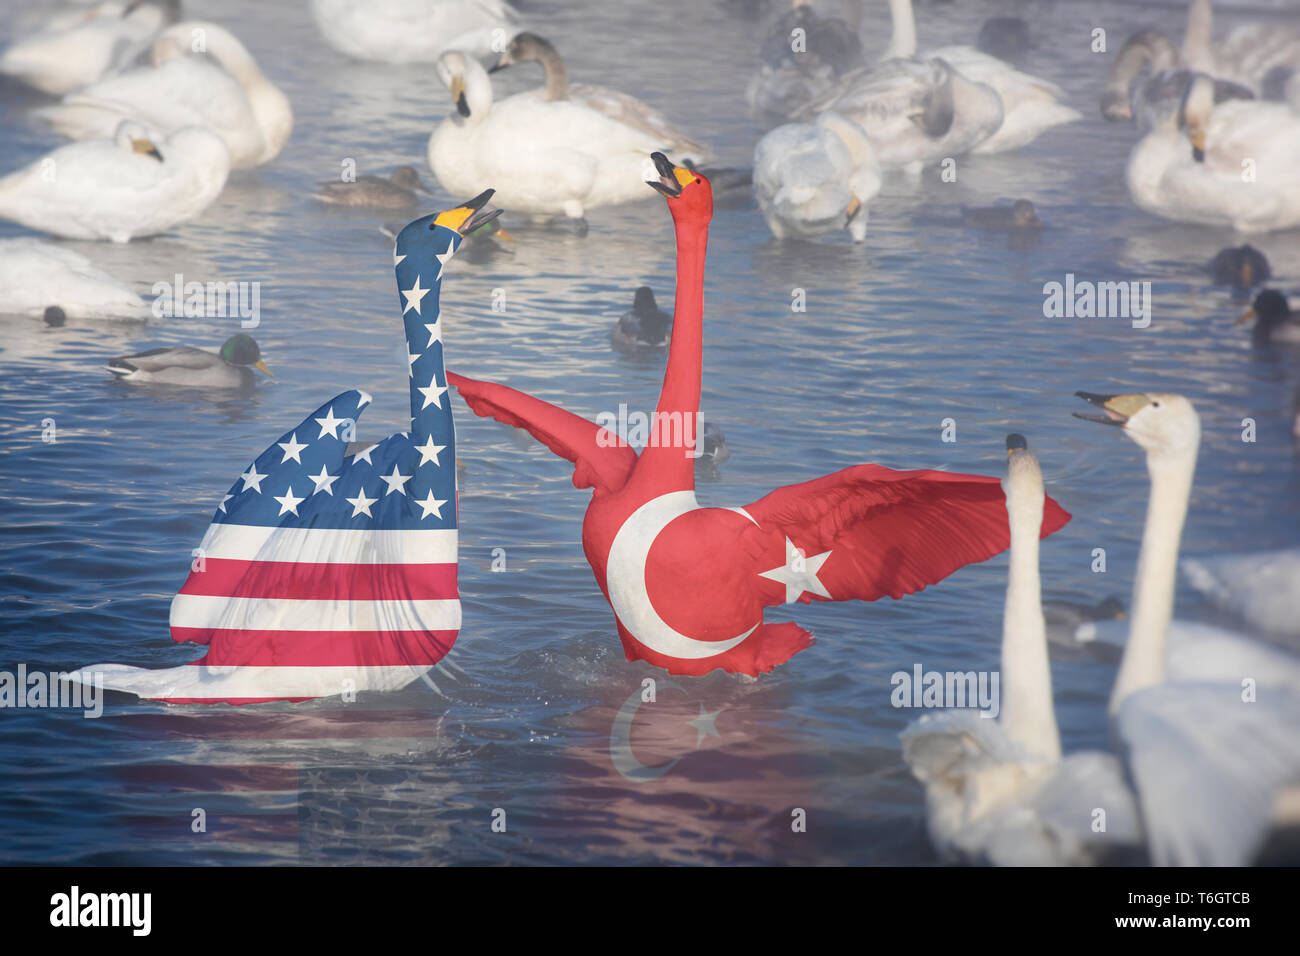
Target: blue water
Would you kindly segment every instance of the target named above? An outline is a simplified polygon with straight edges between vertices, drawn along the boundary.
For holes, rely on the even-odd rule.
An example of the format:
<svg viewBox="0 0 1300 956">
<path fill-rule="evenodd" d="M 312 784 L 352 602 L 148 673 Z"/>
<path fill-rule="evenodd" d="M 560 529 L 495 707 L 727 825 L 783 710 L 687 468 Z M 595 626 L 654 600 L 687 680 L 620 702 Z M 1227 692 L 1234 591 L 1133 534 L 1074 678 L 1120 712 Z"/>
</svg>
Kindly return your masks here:
<svg viewBox="0 0 1300 956">
<path fill-rule="evenodd" d="M 173 863 L 928 863 L 935 859 L 925 839 L 922 794 L 901 763 L 896 733 L 916 714 L 889 705 L 893 671 L 995 669 L 1006 563 L 1000 556 L 900 602 L 825 604 L 786 613 L 816 633 L 817 644 L 754 684 L 719 675 L 679 679 L 636 717 L 633 747 L 643 765 L 680 761 L 649 782 L 625 778 L 611 763 L 610 734 L 619 707 L 659 670 L 627 662 L 578 540 L 587 495 L 570 486 L 571 467 L 519 433 L 471 415 L 457 401 L 464 626 L 455 651 L 431 678 L 394 694 L 291 705 L 174 708 L 112 695 L 98 721 L 64 710 L 0 710 L 0 862 Z M 1147 487 L 1141 452 L 1118 432 L 1074 421 L 1075 389 L 1183 391 L 1198 405 L 1204 434 L 1184 553 L 1253 551 L 1300 542 L 1300 479 L 1286 412 L 1300 377 L 1297 354 L 1255 350 L 1233 320 L 1245 303 L 1210 284 L 1201 267 L 1232 235 L 1155 220 L 1132 207 L 1121 174 L 1135 131 L 1102 122 L 1095 105 L 1109 57 L 1089 52 L 1091 29 L 1106 26 L 1114 49 L 1133 29 L 1153 23 L 1181 36 L 1182 4 L 983 2 L 920 7 L 922 46 L 971 41 L 985 17 L 1012 12 L 1031 20 L 1038 41 L 1023 67 L 1060 83 L 1086 118 L 1012 155 L 961 160 L 956 183 L 891 181 L 872 207 L 868 242 L 776 243 L 750 200 L 715 212 L 707 272 L 703 414 L 724 430 L 733 456 L 698 493 L 702 504 L 744 505 L 773 489 L 860 462 L 1000 474 L 1007 431 L 1026 433 L 1072 522 L 1042 547 L 1045 597 L 1092 601 L 1129 593 Z M 261 282 L 260 345 L 276 376 L 245 397 L 124 387 L 101 369 L 111 356 L 165 344 L 215 345 L 237 330 L 232 319 L 169 319 L 146 324 L 83 322 L 52 330 L 33 319 L 0 318 L 0 669 L 62 669 L 105 660 L 168 667 L 199 656 L 168 639 L 168 607 L 215 506 L 235 475 L 290 423 L 345 387 L 362 387 L 376 397 L 358 438 L 378 438 L 405 426 L 407 374 L 383 215 L 331 211 L 306 195 L 352 157 L 362 173 L 424 162 L 426 137 L 450 105 L 430 67 L 350 63 L 327 47 L 300 2 L 187 4 L 189 10 L 232 26 L 295 104 L 295 135 L 275 163 L 237 176 L 201 219 L 131 245 L 68 243 L 143 294 L 172 276 Z M 586 239 L 506 222 L 518 240 L 504 256 L 454 261 L 442 294 L 449 367 L 504 382 L 583 414 L 654 407 L 664 360 L 613 354 L 606 333 L 642 282 L 671 303 L 674 257 L 669 215 L 653 195 L 645 203 L 590 212 Z M 618 87 L 657 105 L 733 165 L 747 165 L 759 134 L 742 105 L 760 34 L 740 4 L 669 0 L 655 3 L 527 3 L 528 23 L 558 43 L 574 78 Z M 1042 285 L 1065 277 L 1152 282 L 1155 319 L 1146 331 L 1121 320 L 1044 319 Z M 1067 748 L 1104 745 L 1104 706 L 1114 667 L 1086 659 L 1054 662 L 1058 713 Z M 1027 249 L 959 227 L 960 206 L 1029 197 L 1047 226 Z M 38 98 L 0 87 L 0 170 L 17 168 L 58 144 L 24 115 Z M 1300 233 L 1260 237 L 1282 289 L 1300 289 Z M 535 84 L 538 77 L 523 67 L 494 77 L 499 95 Z M 1201 619 L 1212 613 L 1184 586 L 1177 613 Z M 716 715 L 717 736 L 696 733 L 700 708 Z M 888 38 L 885 4 L 870 3 L 868 14 Z M 9 36 L 19 11 L 0 10 L 0 37 Z M 58 443 L 41 442 L 43 418 L 56 419 Z M 1257 442 L 1241 442 L 1242 418 L 1257 420 Z M 1107 572 L 1090 571 L 1096 547 L 1107 549 Z M 805 289 L 807 312 L 791 312 L 792 290 Z M 791 832 L 793 809 L 806 810 L 807 832 Z M 941 441 L 943 419 L 956 420 L 956 443 Z M 506 573 L 493 573 L 493 549 L 504 549 Z"/>
</svg>

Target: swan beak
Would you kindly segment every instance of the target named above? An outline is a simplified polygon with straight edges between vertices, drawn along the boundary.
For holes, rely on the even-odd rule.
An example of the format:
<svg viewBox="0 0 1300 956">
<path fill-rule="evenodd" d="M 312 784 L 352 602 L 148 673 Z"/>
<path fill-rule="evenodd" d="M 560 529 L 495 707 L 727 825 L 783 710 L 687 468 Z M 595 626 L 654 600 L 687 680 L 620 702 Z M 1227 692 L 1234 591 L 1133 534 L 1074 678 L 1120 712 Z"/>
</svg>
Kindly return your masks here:
<svg viewBox="0 0 1300 956">
<path fill-rule="evenodd" d="M 258 369 L 271 378 L 274 379 L 274 375 L 262 359 L 259 358 L 254 364 L 254 367 Z"/>
<path fill-rule="evenodd" d="M 1028 451 L 1027 441 L 1024 436 L 1016 433 L 1006 435 L 1006 452 L 1008 459 L 1017 451 Z"/>
<path fill-rule="evenodd" d="M 164 159 L 154 143 L 150 140 L 146 138 L 137 139 L 133 138 L 131 141 L 133 151 L 138 154 L 150 156 L 160 162 Z"/>
<path fill-rule="evenodd" d="M 1188 133 L 1189 138 L 1193 147 L 1192 153 L 1194 161 L 1202 164 L 1205 160 L 1205 136 L 1204 131 L 1198 128 L 1189 128 Z"/>
<path fill-rule="evenodd" d="M 1257 318 L 1257 314 L 1254 308 L 1252 307 L 1237 319 L 1235 323 L 1236 325 L 1240 325 L 1256 319 Z"/>
<path fill-rule="evenodd" d="M 440 213 L 434 220 L 434 224 L 454 230 L 463 235 L 492 221 L 501 214 L 501 210 L 496 209 L 485 212 L 480 211 L 494 193 L 494 189 L 488 189 L 479 195 L 457 207 Z"/>
<path fill-rule="evenodd" d="M 470 117 L 470 110 L 465 95 L 465 89 L 464 78 L 460 76 L 455 76 L 450 83 L 450 92 L 459 114 L 463 117 Z"/>
<path fill-rule="evenodd" d="M 846 226 L 851 223 L 862 207 L 862 202 L 855 194 L 847 209 L 847 214 L 845 222 Z"/>
<path fill-rule="evenodd" d="M 1078 390 L 1076 396 L 1103 410 L 1106 416 L 1092 415 L 1075 412 L 1073 416 L 1083 420 L 1122 427 L 1143 408 L 1150 404 L 1150 399 L 1144 394 L 1103 395 Z"/>
<path fill-rule="evenodd" d="M 684 167 L 675 167 L 662 152 L 655 152 L 650 155 L 660 176 L 659 181 L 645 181 L 648 185 L 662 193 L 669 198 L 674 198 L 681 195 L 682 189 L 686 186 L 697 181 L 698 177 L 690 170 Z"/>
</svg>

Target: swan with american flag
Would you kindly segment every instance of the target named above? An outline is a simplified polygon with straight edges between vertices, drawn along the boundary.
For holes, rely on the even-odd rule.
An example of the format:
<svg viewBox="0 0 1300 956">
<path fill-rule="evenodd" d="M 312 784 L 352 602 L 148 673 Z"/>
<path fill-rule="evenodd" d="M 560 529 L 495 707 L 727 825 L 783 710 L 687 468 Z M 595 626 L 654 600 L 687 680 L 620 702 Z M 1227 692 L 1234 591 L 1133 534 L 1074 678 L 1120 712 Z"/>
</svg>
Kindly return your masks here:
<svg viewBox="0 0 1300 956">
<path fill-rule="evenodd" d="M 411 428 L 364 448 L 348 449 L 352 427 L 371 399 L 361 390 L 346 391 L 320 406 L 258 456 L 226 492 L 200 545 L 199 560 L 171 604 L 170 625 L 172 639 L 207 645 L 207 655 L 191 664 L 159 671 L 108 663 L 81 669 L 71 679 L 93 682 L 101 674 L 105 687 L 173 703 L 249 703 L 272 700 L 301 700 L 367 690 L 395 690 L 420 678 L 450 650 L 462 622 L 457 583 L 457 515 L 454 428 L 444 368 L 439 299 L 443 270 L 466 234 L 495 218 L 497 211 L 483 212 L 490 190 L 459 207 L 412 221 L 397 236 L 394 259 L 409 362 Z"/>
</svg>

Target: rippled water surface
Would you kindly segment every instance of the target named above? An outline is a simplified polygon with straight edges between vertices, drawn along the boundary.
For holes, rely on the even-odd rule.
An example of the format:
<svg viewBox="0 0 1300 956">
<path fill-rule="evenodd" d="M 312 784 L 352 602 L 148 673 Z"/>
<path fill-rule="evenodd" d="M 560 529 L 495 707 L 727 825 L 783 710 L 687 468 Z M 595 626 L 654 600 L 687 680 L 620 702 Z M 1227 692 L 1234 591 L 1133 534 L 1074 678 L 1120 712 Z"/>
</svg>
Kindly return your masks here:
<svg viewBox="0 0 1300 956">
<path fill-rule="evenodd" d="M 900 602 L 826 604 L 784 612 L 815 632 L 817 644 L 755 683 L 719 675 L 678 679 L 636 717 L 632 741 L 640 763 L 672 769 L 643 782 L 617 772 L 609 748 L 617 711 L 656 669 L 627 662 L 578 540 L 587 494 L 570 486 L 571 467 L 519 433 L 470 415 L 458 401 L 463 632 L 447 663 L 400 693 L 286 706 L 171 708 L 112 695 L 99 721 L 68 711 L 0 711 L 0 860 L 141 863 L 358 862 L 929 863 L 921 791 L 900 762 L 897 733 L 914 714 L 889 705 L 893 671 L 996 668 L 1006 562 L 1001 556 Z M 1074 421 L 1072 391 L 1181 390 L 1197 403 L 1205 432 L 1184 552 L 1229 552 L 1295 545 L 1300 538 L 1300 481 L 1286 414 L 1299 378 L 1295 353 L 1257 351 L 1232 320 L 1245 303 L 1210 285 L 1201 267 L 1230 234 L 1157 221 L 1132 207 L 1121 176 L 1134 131 L 1102 122 L 1095 104 L 1109 57 L 1089 52 L 1091 29 L 1106 26 L 1113 46 L 1147 23 L 1181 34 L 1182 4 L 987 1 L 926 5 L 918 11 L 922 46 L 971 41 L 985 17 L 1013 12 L 1030 20 L 1038 42 L 1024 66 L 1061 84 L 1085 117 L 1013 155 L 962 159 L 956 183 L 891 181 L 873 205 L 868 242 L 776 243 L 750 200 L 716 211 L 707 269 L 703 414 L 724 430 L 733 456 L 699 492 L 701 503 L 734 505 L 858 462 L 1001 474 L 1005 433 L 1028 434 L 1055 496 L 1075 517 L 1041 552 L 1046 597 L 1093 601 L 1129 593 L 1147 487 L 1141 452 L 1118 432 Z M 215 345 L 236 330 L 231 319 L 177 318 L 144 324 L 83 322 L 52 330 L 33 320 L 0 316 L 0 668 L 58 669 L 104 660 L 168 667 L 198 656 L 168 639 L 168 607 L 221 493 L 254 455 L 322 399 L 354 385 L 376 396 L 359 438 L 382 437 L 406 423 L 405 357 L 382 215 L 331 211 L 306 195 L 351 157 L 362 172 L 424 162 L 426 138 L 450 104 L 431 67 L 351 63 L 325 46 L 302 3 L 185 3 L 190 10 L 232 26 L 294 103 L 295 135 L 274 164 L 238 175 L 200 220 L 130 245 L 68 243 L 142 292 L 174 276 L 261 282 L 262 323 L 255 333 L 276 376 L 247 397 L 123 387 L 101 368 L 111 356 L 174 343 Z M 582 414 L 654 407 L 664 359 L 615 356 L 606 333 L 642 282 L 671 302 L 675 250 L 662 200 L 590 212 L 586 239 L 515 224 L 512 252 L 479 262 L 459 256 L 442 291 L 449 366 L 510 384 Z M 745 117 L 744 94 L 760 35 L 743 2 L 537 3 L 524 6 L 529 24 L 558 43 L 574 78 L 619 87 L 658 106 L 732 165 L 747 165 L 760 131 Z M 1065 277 L 1152 282 L 1155 321 L 1044 319 L 1042 285 Z M 1103 661 L 1057 660 L 1053 673 L 1066 748 L 1104 745 L 1104 705 L 1114 668 Z M 959 227 L 960 206 L 1029 197 L 1047 226 L 1027 249 Z M 57 144 L 25 117 L 36 97 L 0 87 L 0 169 L 17 168 Z M 1283 289 L 1300 288 L 1300 234 L 1259 238 Z M 530 67 L 494 76 L 499 95 L 537 82 Z M 889 28 L 884 2 L 868 4 L 882 50 Z M 1211 615 L 1184 585 L 1178 614 Z M 57 420 L 58 443 L 41 442 L 43 418 Z M 807 810 L 807 833 L 791 832 L 792 808 Z M 717 711 L 715 736 L 687 723 Z M 4 7 L 0 36 L 8 36 L 20 11 Z M 1257 442 L 1240 440 L 1244 417 L 1257 421 Z M 941 442 L 942 419 L 956 420 L 956 443 Z M 1107 572 L 1090 571 L 1096 547 L 1107 549 Z M 792 290 L 805 289 L 807 312 L 791 312 Z M 193 809 L 206 810 L 207 833 L 192 832 Z M 506 810 L 507 832 L 492 832 L 493 809 Z M 499 547 L 507 572 L 491 571 Z"/>
</svg>

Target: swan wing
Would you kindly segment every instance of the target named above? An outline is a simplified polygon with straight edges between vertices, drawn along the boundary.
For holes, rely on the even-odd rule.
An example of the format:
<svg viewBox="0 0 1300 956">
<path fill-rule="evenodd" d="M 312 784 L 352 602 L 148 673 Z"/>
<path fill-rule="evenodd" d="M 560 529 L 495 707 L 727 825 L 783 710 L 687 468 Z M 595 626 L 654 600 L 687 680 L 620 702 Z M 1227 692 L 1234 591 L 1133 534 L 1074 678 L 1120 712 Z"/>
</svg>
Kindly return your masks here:
<svg viewBox="0 0 1300 956">
<path fill-rule="evenodd" d="M 583 84 L 575 84 L 570 87 L 570 99 L 602 114 L 618 123 L 636 130 L 660 144 L 659 148 L 679 162 L 687 158 L 698 164 L 711 161 L 714 155 L 707 147 L 673 127 L 662 113 L 628 94 L 602 87 Z"/>
<path fill-rule="evenodd" d="M 1300 637 L 1300 591 L 1296 586 L 1300 579 L 1300 549 L 1290 548 L 1267 552 L 1187 558 L 1181 563 L 1184 574 L 1193 587 L 1218 607 L 1225 610 L 1259 630 L 1281 636 Z"/>
</svg>

